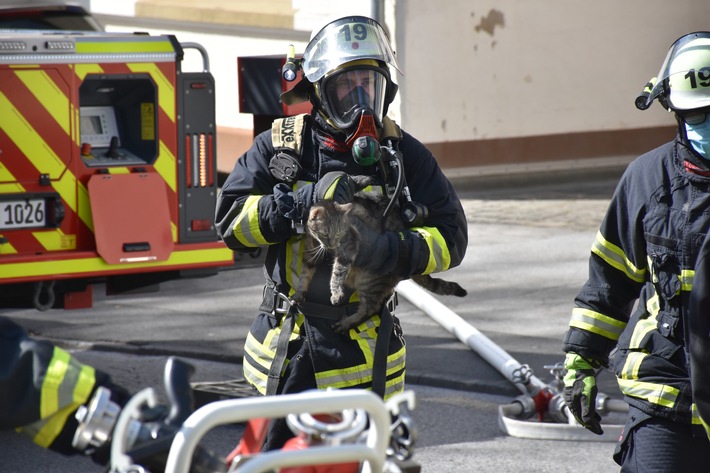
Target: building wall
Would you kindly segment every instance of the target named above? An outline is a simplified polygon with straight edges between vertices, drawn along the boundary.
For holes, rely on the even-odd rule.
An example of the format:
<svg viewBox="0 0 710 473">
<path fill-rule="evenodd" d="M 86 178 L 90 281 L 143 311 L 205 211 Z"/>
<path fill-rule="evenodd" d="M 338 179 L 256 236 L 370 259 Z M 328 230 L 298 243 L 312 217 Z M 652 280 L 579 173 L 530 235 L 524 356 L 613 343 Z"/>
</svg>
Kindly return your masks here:
<svg viewBox="0 0 710 473">
<path fill-rule="evenodd" d="M 397 52 L 403 74 L 400 78 L 401 103 L 399 121 L 403 127 L 431 146 L 448 166 L 463 166 L 602 157 L 638 153 L 672 138 L 675 119 L 657 104 L 644 113 L 636 109 L 633 101 L 650 78 L 656 75 L 672 42 L 685 33 L 709 28 L 710 3 L 691 0 L 655 0 L 618 2 L 613 0 L 590 2 L 579 0 L 448 0 L 444 2 L 417 0 L 396 0 L 395 12 Z"/>
</svg>

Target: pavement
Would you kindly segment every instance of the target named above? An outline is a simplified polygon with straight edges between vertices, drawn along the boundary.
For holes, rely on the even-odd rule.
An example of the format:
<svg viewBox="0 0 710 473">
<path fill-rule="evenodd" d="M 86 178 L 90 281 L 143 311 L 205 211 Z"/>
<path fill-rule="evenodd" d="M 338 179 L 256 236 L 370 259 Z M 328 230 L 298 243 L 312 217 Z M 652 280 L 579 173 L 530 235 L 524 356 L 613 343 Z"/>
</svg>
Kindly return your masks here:
<svg viewBox="0 0 710 473">
<path fill-rule="evenodd" d="M 454 172 L 449 175 L 464 205 L 469 225 L 469 248 L 462 265 L 445 273 L 444 278 L 457 281 L 470 292 L 466 298 L 436 297 L 452 311 L 517 361 L 529 365 L 535 375 L 546 383 L 554 381 L 548 367 L 562 361 L 561 343 L 569 320 L 574 297 L 586 279 L 587 261 L 592 242 L 623 166 L 601 166 L 595 169 L 547 170 L 534 169 L 491 175 L 472 172 Z M 179 355 L 210 367 L 200 374 L 199 382 L 240 379 L 243 342 L 260 301 L 263 276 L 257 261 L 242 260 L 241 269 L 226 271 L 215 277 L 167 282 L 155 293 L 106 296 L 100 284 L 94 289 L 94 308 L 74 311 L 53 310 L 42 312 L 26 308 L 0 309 L 0 314 L 12 317 L 36 335 L 56 342 L 100 367 L 107 366 L 118 379 L 129 381 L 134 386 L 156 385 L 156 365 L 168 355 Z M 396 314 L 402 323 L 407 343 L 408 368 L 406 382 L 416 390 L 427 410 L 418 409 L 427 428 L 423 449 L 417 451 L 422 463 L 435 466 L 435 471 L 568 471 L 598 473 L 615 470 L 610 458 L 614 446 L 573 442 L 560 446 L 559 442 L 503 438 L 495 424 L 496 406 L 520 394 L 520 390 L 473 349 L 401 296 Z M 553 456 L 559 447 L 598 459 L 585 466 Z M 603 372 L 599 379 L 600 392 L 620 398 L 613 376 Z M 535 461 L 525 452 L 536 447 L 547 453 Z M 472 431 L 466 416 L 486 416 Z M 136 358 L 151 363 L 151 369 L 135 362 Z M 440 426 L 442 415 L 451 420 L 449 425 Z M 4 458 L 0 449 L 0 466 Z"/>
</svg>

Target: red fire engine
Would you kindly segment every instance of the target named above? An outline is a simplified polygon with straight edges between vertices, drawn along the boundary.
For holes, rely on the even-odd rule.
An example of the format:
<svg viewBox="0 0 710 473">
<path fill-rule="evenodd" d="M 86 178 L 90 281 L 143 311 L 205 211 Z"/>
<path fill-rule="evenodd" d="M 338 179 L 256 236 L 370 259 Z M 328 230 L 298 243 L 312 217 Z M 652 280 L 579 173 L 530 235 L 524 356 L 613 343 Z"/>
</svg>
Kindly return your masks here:
<svg viewBox="0 0 710 473">
<path fill-rule="evenodd" d="M 75 308 L 92 306 L 92 283 L 103 282 L 109 295 L 181 277 L 213 274 L 219 268 L 233 265 L 234 255 L 217 237 L 213 224 L 217 187 L 215 113 L 215 88 L 205 51 L 197 44 L 180 44 L 174 36 L 94 32 L 62 33 L 55 32 L 0 32 L 0 306 L 26 300 L 39 309 L 54 307 Z M 182 72 L 181 63 L 185 48 L 197 48 L 206 64 L 203 72 Z"/>
</svg>

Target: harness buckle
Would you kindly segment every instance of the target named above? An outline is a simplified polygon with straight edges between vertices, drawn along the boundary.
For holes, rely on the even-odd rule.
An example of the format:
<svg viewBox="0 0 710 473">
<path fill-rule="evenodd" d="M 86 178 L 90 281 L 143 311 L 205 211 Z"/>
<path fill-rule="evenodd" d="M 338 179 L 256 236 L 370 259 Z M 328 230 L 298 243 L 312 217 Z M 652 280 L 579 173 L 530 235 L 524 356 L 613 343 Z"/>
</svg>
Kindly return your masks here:
<svg viewBox="0 0 710 473">
<path fill-rule="evenodd" d="M 275 291 L 274 294 L 274 308 L 273 310 L 275 314 L 282 314 L 280 315 L 288 314 L 293 306 L 292 302 L 285 294 Z"/>
<path fill-rule="evenodd" d="M 398 304 L 398 296 L 396 291 L 392 293 L 392 294 L 387 300 L 385 303 L 385 306 L 390 313 L 394 313 L 395 310 Z"/>
</svg>

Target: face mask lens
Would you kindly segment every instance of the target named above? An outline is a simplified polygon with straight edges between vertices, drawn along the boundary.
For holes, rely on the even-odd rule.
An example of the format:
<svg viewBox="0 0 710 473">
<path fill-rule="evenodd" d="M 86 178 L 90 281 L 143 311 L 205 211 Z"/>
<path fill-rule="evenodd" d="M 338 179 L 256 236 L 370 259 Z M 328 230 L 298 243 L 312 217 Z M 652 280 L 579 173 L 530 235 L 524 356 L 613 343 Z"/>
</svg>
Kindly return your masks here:
<svg viewBox="0 0 710 473">
<path fill-rule="evenodd" d="M 707 115 L 706 113 L 695 113 L 693 114 L 685 115 L 684 118 L 685 123 L 692 126 L 699 125 L 705 122 Z"/>
<path fill-rule="evenodd" d="M 327 101 L 330 117 L 339 128 L 346 129 L 356 124 L 362 110 L 371 110 L 381 121 L 384 104 L 384 95 L 386 87 L 386 78 L 380 73 L 372 69 L 352 69 L 334 74 L 325 82 L 325 97 Z"/>
</svg>

